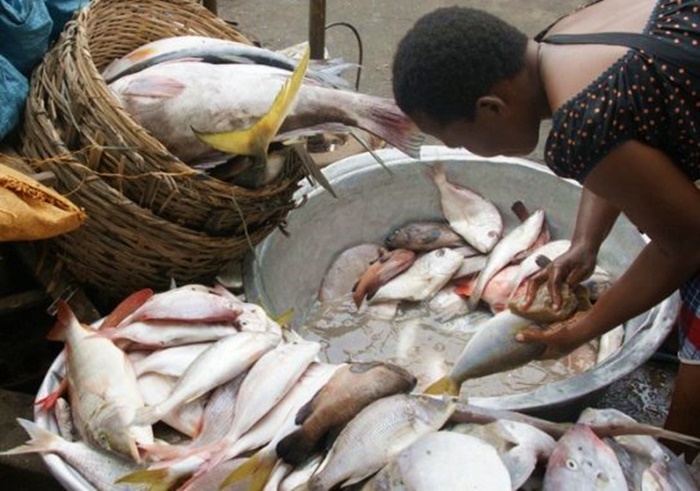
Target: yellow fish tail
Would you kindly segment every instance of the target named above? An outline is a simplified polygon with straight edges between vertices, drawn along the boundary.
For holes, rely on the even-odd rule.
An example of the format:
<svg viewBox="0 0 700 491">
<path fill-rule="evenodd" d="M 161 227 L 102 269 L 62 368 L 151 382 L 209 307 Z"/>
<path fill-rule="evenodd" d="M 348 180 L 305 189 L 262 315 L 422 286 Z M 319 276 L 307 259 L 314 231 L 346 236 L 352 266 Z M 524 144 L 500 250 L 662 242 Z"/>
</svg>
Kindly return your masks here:
<svg viewBox="0 0 700 491">
<path fill-rule="evenodd" d="M 263 116 L 251 127 L 247 129 L 215 133 L 200 133 L 193 129 L 194 133 L 200 140 L 219 151 L 231 154 L 256 156 L 265 159 L 269 144 L 279 130 L 291 108 L 301 87 L 309 62 L 310 52 L 308 47 L 292 75 L 284 84 L 267 113 Z"/>
<path fill-rule="evenodd" d="M 117 480 L 114 484 L 140 484 L 147 488 L 150 491 L 168 491 L 174 488 L 174 486 L 179 479 L 180 478 L 170 475 L 167 468 L 160 468 L 162 469 L 143 470 L 134 472 L 124 476 Z"/>
<path fill-rule="evenodd" d="M 247 491 L 261 491 L 265 486 L 276 462 L 276 456 L 272 453 L 262 453 L 258 452 L 229 474 L 219 486 L 219 490 L 224 490 L 238 482 L 248 479 L 249 483 L 247 487 Z"/>
<path fill-rule="evenodd" d="M 434 395 L 443 395 L 458 396 L 460 391 L 460 387 L 452 378 L 448 377 L 443 377 L 429 386 L 424 392 L 425 394 Z"/>
</svg>

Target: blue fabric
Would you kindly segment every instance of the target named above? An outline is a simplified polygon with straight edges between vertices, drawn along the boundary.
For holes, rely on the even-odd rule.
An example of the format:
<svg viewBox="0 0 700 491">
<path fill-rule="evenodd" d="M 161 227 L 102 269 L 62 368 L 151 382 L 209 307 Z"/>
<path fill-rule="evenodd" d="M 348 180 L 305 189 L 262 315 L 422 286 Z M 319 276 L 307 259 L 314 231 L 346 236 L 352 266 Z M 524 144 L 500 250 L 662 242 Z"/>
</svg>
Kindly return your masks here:
<svg viewBox="0 0 700 491">
<path fill-rule="evenodd" d="M 4 139 L 19 121 L 24 109 L 24 103 L 28 93 L 29 87 L 28 80 L 4 57 L 0 55 L 0 140 Z"/>
<path fill-rule="evenodd" d="M 50 36 L 53 24 L 43 0 L 0 0 L 0 55 L 4 56 L 19 71 L 28 77 L 36 64 L 41 60 L 49 45 Z"/>
<path fill-rule="evenodd" d="M 62 31 L 66 23 L 70 20 L 75 12 L 81 9 L 89 3 L 89 0 L 45 0 L 45 4 L 48 12 L 53 22 L 53 28 L 51 34 L 51 40 L 56 39 Z"/>
</svg>

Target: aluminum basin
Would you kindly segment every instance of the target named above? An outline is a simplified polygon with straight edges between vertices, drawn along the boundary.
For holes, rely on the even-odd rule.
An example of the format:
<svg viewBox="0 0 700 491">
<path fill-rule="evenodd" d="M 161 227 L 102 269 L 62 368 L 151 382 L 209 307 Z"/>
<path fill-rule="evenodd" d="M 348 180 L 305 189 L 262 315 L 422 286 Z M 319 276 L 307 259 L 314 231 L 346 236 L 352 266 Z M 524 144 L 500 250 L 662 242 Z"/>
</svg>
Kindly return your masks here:
<svg viewBox="0 0 700 491">
<path fill-rule="evenodd" d="M 323 170 L 339 196 L 337 200 L 321 188 L 302 187 L 296 196 L 301 201 L 304 195 L 306 201 L 288 216 L 287 236 L 276 229 L 244 259 L 244 287 L 249 300 L 260 303 L 272 314 L 280 314 L 294 308 L 294 325 L 300 326 L 313 304 L 324 273 L 338 254 L 351 246 L 366 242 L 381 242 L 390 229 L 412 220 L 442 218 L 437 188 L 425 174 L 425 163 L 445 162 L 450 180 L 473 188 L 495 203 L 503 215 L 506 229 L 514 227 L 517 220 L 509 208 L 515 200 L 522 200 L 531 211 L 540 206 L 545 209 L 554 239 L 569 238 L 574 224 L 581 188 L 576 182 L 558 178 L 544 166 L 522 159 L 500 157 L 489 159 L 440 146 L 425 146 L 418 162 L 393 149 L 378 152 L 390 169 L 391 174 L 379 166 L 369 154 L 361 154 L 339 161 Z M 648 359 L 660 345 L 672 327 L 679 304 L 678 294 L 674 294 L 653 309 L 625 324 L 626 338 L 622 350 L 598 366 L 567 379 L 542 386 L 532 391 L 495 397 L 471 397 L 469 403 L 493 408 L 514 410 L 550 416 L 568 407 L 574 409 L 601 389 L 629 373 Z M 621 216 L 600 251 L 598 264 L 616 276 L 622 273 L 648 241 L 625 217 Z"/>
</svg>

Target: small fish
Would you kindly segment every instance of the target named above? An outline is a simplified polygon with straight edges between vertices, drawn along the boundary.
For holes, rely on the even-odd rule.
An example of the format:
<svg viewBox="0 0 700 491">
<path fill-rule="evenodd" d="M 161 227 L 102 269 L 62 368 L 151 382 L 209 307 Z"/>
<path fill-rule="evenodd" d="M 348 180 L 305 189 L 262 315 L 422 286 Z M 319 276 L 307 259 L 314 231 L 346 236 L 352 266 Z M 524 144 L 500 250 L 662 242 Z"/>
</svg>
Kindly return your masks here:
<svg viewBox="0 0 700 491">
<path fill-rule="evenodd" d="M 198 357 L 188 368 L 176 385 L 168 398 L 155 406 L 149 406 L 140 411 L 135 420 L 142 424 L 152 424 L 181 404 L 195 400 L 219 385 L 234 378 L 249 368 L 263 355 L 275 347 L 281 341 L 278 336 L 267 333 L 241 332 L 234 335 L 223 338 L 215 343 Z"/>
<path fill-rule="evenodd" d="M 331 431 L 338 431 L 365 407 L 376 400 L 394 394 L 410 391 L 416 385 L 416 378 L 403 368 L 392 364 L 376 362 L 354 363 L 342 367 L 332 377 L 297 414 L 295 420 L 301 427 L 281 440 L 276 449 L 278 455 L 286 462 L 296 466 L 304 462 L 317 450 L 323 438 Z"/>
<path fill-rule="evenodd" d="M 515 340 L 516 334 L 523 329 L 537 327 L 532 322 L 516 315 L 508 310 L 504 310 L 483 323 L 475 335 L 468 341 L 463 350 L 455 362 L 449 375 L 437 381 L 425 391 L 429 394 L 447 394 L 458 395 L 461 384 L 468 379 L 477 378 L 519 367 L 533 360 L 543 353 L 546 346 L 541 343 L 520 343 Z"/>
<path fill-rule="evenodd" d="M 411 267 L 378 289 L 375 295 L 369 300 L 371 304 L 394 300 L 421 301 L 430 299 L 445 285 L 449 282 L 464 260 L 462 255 L 449 248 L 441 248 L 426 253 L 417 258 Z"/>
<path fill-rule="evenodd" d="M 329 267 L 324 276 L 319 290 L 318 297 L 319 301 L 326 302 L 339 298 L 351 292 L 354 286 L 362 275 L 370 266 L 375 261 L 380 257 L 382 249 L 379 245 L 368 243 L 350 247 L 337 256 Z"/>
<path fill-rule="evenodd" d="M 389 249 L 395 249 L 399 248 L 411 250 L 418 252 L 429 251 L 444 247 L 458 247 L 467 245 L 465 240 L 458 234 L 446 223 L 438 221 L 417 221 L 400 227 L 391 232 L 385 239 L 385 246 Z M 471 255 L 478 255 L 478 251 L 471 249 L 475 252 Z"/>
<path fill-rule="evenodd" d="M 131 350 L 144 349 L 149 350 L 160 349 L 197 343 L 213 342 L 239 333 L 234 323 L 202 323 L 178 321 L 138 321 L 116 328 L 97 331 L 105 339 L 112 340 L 119 348 Z"/>
<path fill-rule="evenodd" d="M 525 221 L 512 230 L 493 248 L 483 269 L 479 274 L 474 291 L 469 299 L 469 303 L 472 310 L 476 307 L 480 299 L 484 289 L 489 281 L 496 273 L 509 264 L 515 255 L 531 246 L 540 234 L 544 221 L 545 214 L 543 210 L 538 210 Z"/>
<path fill-rule="evenodd" d="M 163 349 L 150 353 L 145 357 L 139 360 L 135 360 L 130 356 L 134 370 L 137 376 L 152 372 L 175 377 L 180 377 L 194 360 L 203 352 L 211 346 L 211 343 L 204 342 L 171 347 Z"/>
<path fill-rule="evenodd" d="M 369 266 L 362 274 L 353 288 L 353 301 L 358 309 L 366 296 L 370 300 L 376 293 L 379 288 L 412 266 L 416 257 L 415 252 L 404 249 L 396 249 L 391 251 L 382 251 L 380 257 Z"/>
<path fill-rule="evenodd" d="M 543 485 L 543 491 L 557 491 L 569 489 L 612 491 L 627 491 L 628 487 L 622 470 L 615 454 L 587 425 L 577 424 L 560 438 L 549 459 Z"/>
<path fill-rule="evenodd" d="M 448 181 L 444 165 L 436 164 L 429 168 L 429 175 L 439 190 L 442 211 L 451 228 L 461 236 L 471 245 L 484 254 L 488 254 L 502 237 L 503 231 L 503 221 L 500 213 L 494 204 L 468 188 L 457 185 Z"/>
<path fill-rule="evenodd" d="M 361 491 L 392 491 L 473 490 L 508 491 L 518 488 L 512 487 L 508 470 L 493 447 L 479 438 L 467 435 L 446 431 L 436 431 L 423 436 L 396 456 L 396 458 L 381 470 L 363 487 Z"/>
<path fill-rule="evenodd" d="M 114 483 L 118 478 L 139 468 L 139 465 L 132 461 L 126 459 L 118 458 L 111 454 L 100 450 L 84 442 L 71 442 L 43 428 L 34 422 L 20 418 L 16 419 L 31 438 L 28 442 L 15 448 L 0 453 L 0 455 L 16 455 L 29 453 L 54 454 L 59 456 L 74 469 L 89 483 L 100 491 L 107 491 L 115 489 Z M 136 487 L 123 487 L 119 489 L 130 490 L 136 490 Z"/>
<path fill-rule="evenodd" d="M 513 262 L 519 263 L 532 254 L 536 250 L 550 242 L 551 238 L 547 221 L 545 217 L 541 232 L 538 237 L 529 248 L 519 253 L 513 258 Z M 529 211 L 521 201 L 517 201 L 512 205 L 511 209 L 522 222 L 526 221 L 530 215 Z"/>
<path fill-rule="evenodd" d="M 338 436 L 323 462 L 309 482 L 310 491 L 329 490 L 338 484 L 345 486 L 358 482 L 374 473 L 389 462 L 404 449 L 408 447 L 425 434 L 433 432 L 442 427 L 455 409 L 456 403 L 448 398 L 437 398 L 420 395 L 399 394 L 382 398 L 368 405 L 347 424 Z"/>
</svg>

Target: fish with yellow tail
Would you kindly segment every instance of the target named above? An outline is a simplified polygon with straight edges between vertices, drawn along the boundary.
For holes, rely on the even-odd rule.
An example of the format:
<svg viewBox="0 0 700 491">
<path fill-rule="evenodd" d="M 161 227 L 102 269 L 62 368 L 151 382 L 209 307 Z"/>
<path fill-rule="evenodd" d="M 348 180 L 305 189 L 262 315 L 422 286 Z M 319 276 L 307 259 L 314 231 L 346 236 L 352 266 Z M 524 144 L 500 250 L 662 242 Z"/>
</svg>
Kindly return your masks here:
<svg viewBox="0 0 700 491">
<path fill-rule="evenodd" d="M 526 343 L 518 342 L 515 338 L 516 334 L 523 329 L 537 327 L 533 322 L 517 315 L 506 309 L 486 321 L 475 335 L 469 340 L 453 366 L 449 374 L 431 385 L 425 392 L 429 394 L 443 394 L 458 395 L 462 383 L 468 379 L 483 377 L 491 374 L 513 369 L 526 364 L 535 359 L 543 353 L 546 347 L 543 343 Z"/>
</svg>

